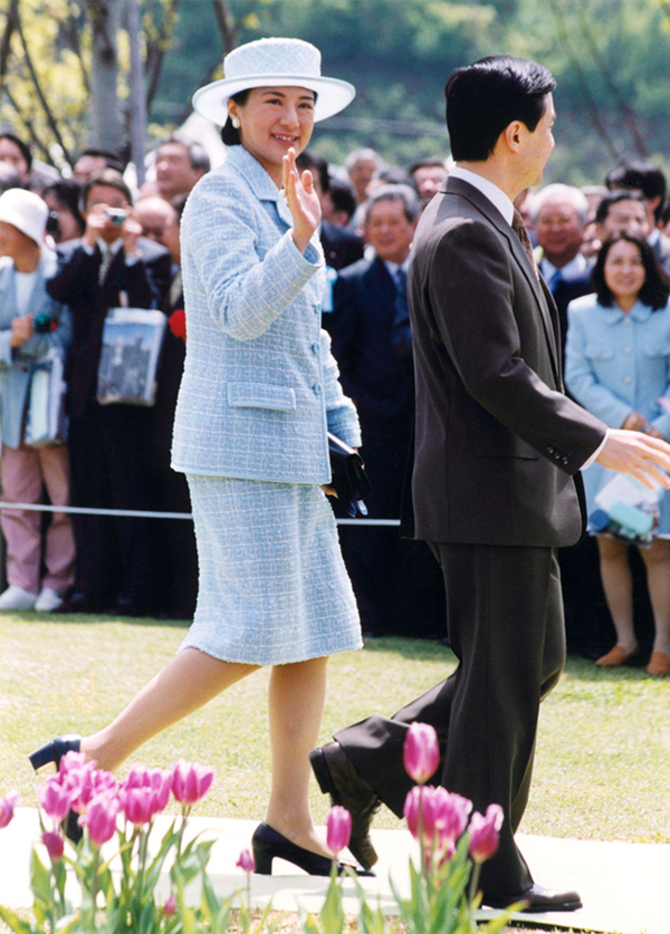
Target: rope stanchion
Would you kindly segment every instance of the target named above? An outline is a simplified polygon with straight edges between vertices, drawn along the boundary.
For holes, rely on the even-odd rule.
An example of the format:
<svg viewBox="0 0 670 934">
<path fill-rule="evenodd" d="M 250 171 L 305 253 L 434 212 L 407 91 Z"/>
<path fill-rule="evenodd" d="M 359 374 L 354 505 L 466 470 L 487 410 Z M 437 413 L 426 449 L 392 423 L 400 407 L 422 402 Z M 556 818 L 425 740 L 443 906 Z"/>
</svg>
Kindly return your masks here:
<svg viewBox="0 0 670 934">
<path fill-rule="evenodd" d="M 55 506 L 51 504 L 38 504 L 12 503 L 0 501 L 0 510 L 47 512 L 53 512 L 82 515 L 97 515 L 118 517 L 189 520 L 193 518 L 191 513 L 130 510 L 67 506 Z M 353 519 L 336 519 L 337 525 L 378 526 L 398 527 L 401 521 L 394 519 L 372 519 L 357 518 Z"/>
</svg>

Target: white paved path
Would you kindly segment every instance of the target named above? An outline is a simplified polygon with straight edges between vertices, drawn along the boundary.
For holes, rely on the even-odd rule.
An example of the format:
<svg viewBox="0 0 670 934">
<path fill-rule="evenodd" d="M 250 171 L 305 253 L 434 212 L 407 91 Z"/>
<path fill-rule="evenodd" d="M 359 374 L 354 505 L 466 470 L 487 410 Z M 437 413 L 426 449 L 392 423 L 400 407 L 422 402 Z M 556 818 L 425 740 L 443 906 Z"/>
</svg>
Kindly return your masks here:
<svg viewBox="0 0 670 934">
<path fill-rule="evenodd" d="M 519 842 L 538 882 L 553 888 L 576 888 L 580 893 L 585 906 L 581 911 L 569 913 L 551 913 L 519 916 L 525 921 L 569 928 L 621 934 L 670 934 L 670 844 L 637 844 L 559 839 L 519 835 Z M 13 823 L 0 832 L 0 904 L 15 907 L 27 907 L 32 903 L 29 882 L 29 860 L 31 843 L 39 837 L 37 810 L 18 807 Z M 245 875 L 234 866 L 241 850 L 248 845 L 256 822 L 194 817 L 190 823 L 192 832 L 206 832 L 216 838 L 210 863 L 210 874 L 218 894 L 223 896 L 246 888 Z M 271 902 L 277 910 L 295 911 L 299 905 L 308 910 L 319 910 L 328 880 L 302 874 L 289 864 L 275 862 L 275 875 L 271 877 L 252 876 L 252 900 L 260 906 Z M 394 913 L 395 905 L 388 882 L 390 874 L 403 893 L 408 891 L 407 865 L 414 847 L 410 835 L 403 831 L 373 830 L 373 840 L 380 856 L 375 879 L 361 879 L 374 904 L 378 898 L 385 912 Z M 355 916 L 358 905 L 351 882 L 345 882 L 345 892 L 351 894 L 344 909 Z M 160 817 L 157 829 L 161 835 L 168 818 Z M 480 914 L 482 920 L 496 913 L 484 910 Z"/>
</svg>

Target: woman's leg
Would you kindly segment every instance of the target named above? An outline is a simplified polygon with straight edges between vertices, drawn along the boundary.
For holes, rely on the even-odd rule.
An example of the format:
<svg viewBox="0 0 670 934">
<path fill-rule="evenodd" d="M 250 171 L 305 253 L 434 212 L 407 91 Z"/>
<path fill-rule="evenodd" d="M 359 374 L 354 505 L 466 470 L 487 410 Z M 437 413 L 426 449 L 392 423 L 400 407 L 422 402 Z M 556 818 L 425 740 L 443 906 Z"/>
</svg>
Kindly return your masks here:
<svg viewBox="0 0 670 934">
<path fill-rule="evenodd" d="M 322 657 L 303 662 L 273 667 L 269 687 L 269 718 L 272 772 L 272 785 L 266 820 L 269 825 L 300 846 L 324 855 L 333 856 L 316 834 L 310 811 L 308 790 L 311 771 L 307 753 L 317 745 L 325 697 L 327 658 Z"/>
<path fill-rule="evenodd" d="M 670 655 L 670 542 L 666 540 L 656 539 L 648 549 L 639 549 L 646 567 L 647 583 L 655 624 L 655 638 L 653 650 Z"/>
<path fill-rule="evenodd" d="M 617 635 L 617 645 L 626 652 L 631 652 L 637 647 L 633 619 L 632 578 L 628 561 L 628 545 L 603 536 L 597 536 L 600 558 L 600 572 L 607 603 Z"/>
<path fill-rule="evenodd" d="M 3 510 L 0 519 L 0 524 L 7 543 L 6 568 L 8 583 L 20 587 L 36 596 L 39 592 L 39 581 L 41 546 L 41 516 L 40 512 Z M 0 473 L 4 500 L 10 502 L 39 503 L 42 491 L 42 480 L 37 451 L 24 446 L 17 449 L 3 446 L 0 462 Z"/>
<path fill-rule="evenodd" d="M 232 685 L 260 667 L 221 661 L 194 648 L 187 648 L 177 656 L 139 692 L 124 711 L 109 726 L 82 740 L 81 748 L 91 758 L 96 760 L 100 768 L 113 771 L 131 754 L 146 741 L 201 707 Z"/>
</svg>

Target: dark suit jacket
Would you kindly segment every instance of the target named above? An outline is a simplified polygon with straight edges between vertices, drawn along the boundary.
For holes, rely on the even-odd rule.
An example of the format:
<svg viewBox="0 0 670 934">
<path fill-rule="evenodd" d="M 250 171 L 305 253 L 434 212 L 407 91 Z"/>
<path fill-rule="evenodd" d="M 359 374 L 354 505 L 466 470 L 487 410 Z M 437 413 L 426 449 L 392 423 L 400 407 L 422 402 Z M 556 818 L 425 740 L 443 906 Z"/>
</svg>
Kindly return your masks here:
<svg viewBox="0 0 670 934">
<path fill-rule="evenodd" d="M 116 253 L 102 284 L 97 283 L 102 254 L 98 248 L 89 254 L 83 247 L 80 239 L 69 241 L 59 246 L 59 263 L 57 273 L 47 285 L 47 289 L 54 299 L 70 306 L 73 320 L 73 337 L 66 366 L 66 379 L 69 389 L 70 415 L 81 416 L 88 400 L 95 395 L 104 321 L 108 309 L 120 305 L 120 291 L 127 293 L 129 306 L 143 308 L 160 307 L 164 294 L 169 286 L 171 262 L 169 252 L 151 240 L 140 237 L 137 243 L 143 257 L 126 266 L 123 247 Z"/>
<path fill-rule="evenodd" d="M 450 178 L 424 211 L 417 230 L 410 273 L 410 298 L 417 390 L 414 464 L 412 490 L 416 537 L 434 541 L 497 545 L 554 547 L 575 543 L 582 534 L 584 520 L 573 475 L 597 448 L 605 433 L 605 426 L 562 393 L 560 334 L 556 310 L 546 285 L 539 283 L 517 236 L 487 198 L 465 181 Z"/>
<path fill-rule="evenodd" d="M 336 270 L 339 270 L 363 258 L 364 246 L 362 239 L 348 229 L 333 224 L 327 221 L 322 221 L 320 237 L 324 252 L 327 265 Z"/>
<path fill-rule="evenodd" d="M 414 401 L 411 345 L 396 346 L 393 342 L 393 327 L 395 312 L 396 286 L 383 261 L 376 257 L 371 260 L 362 259 L 341 271 L 334 286 L 334 309 L 329 319 L 333 353 L 340 367 L 341 381 L 346 395 L 353 399 L 361 416 L 391 417 L 411 410 Z"/>
</svg>

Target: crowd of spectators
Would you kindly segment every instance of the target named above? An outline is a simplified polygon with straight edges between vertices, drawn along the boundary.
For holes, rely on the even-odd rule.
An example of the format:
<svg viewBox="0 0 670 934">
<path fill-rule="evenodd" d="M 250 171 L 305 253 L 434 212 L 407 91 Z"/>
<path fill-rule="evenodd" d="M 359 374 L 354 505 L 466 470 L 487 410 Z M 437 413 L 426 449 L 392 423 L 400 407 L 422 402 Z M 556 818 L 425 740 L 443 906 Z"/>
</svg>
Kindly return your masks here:
<svg viewBox="0 0 670 934">
<path fill-rule="evenodd" d="M 44 289 L 55 306 L 64 308 L 72 329 L 65 360 L 69 414 L 70 502 L 100 510 L 190 512 L 185 478 L 170 469 L 171 425 L 184 360 L 186 335 L 180 272 L 179 219 L 188 193 L 210 166 L 205 150 L 196 142 L 177 135 L 165 140 L 155 152 L 153 177 L 137 193 L 128 186 L 124 155 L 92 147 L 81 153 L 69 178 L 34 179 L 29 146 L 11 132 L 0 133 L 0 190 L 34 190 L 46 206 L 46 235 L 40 249 L 55 264 Z M 325 329 L 329 332 L 345 390 L 356 403 L 363 427 L 363 455 L 373 485 L 368 504 L 370 518 L 398 520 L 410 444 L 413 409 L 413 373 L 406 283 L 413 233 L 421 211 L 448 178 L 449 160 L 419 157 L 408 167 L 390 166 L 372 148 L 351 152 L 342 166 L 331 166 L 315 152 L 304 152 L 297 161 L 301 171 L 310 170 L 323 208 L 320 236 L 329 273 L 323 304 Z M 564 346 L 567 338 L 570 303 L 595 291 L 591 276 L 601 248 L 621 233 L 647 243 L 660 269 L 670 270 L 670 215 L 663 172 L 648 160 L 624 160 L 610 171 L 602 184 L 582 188 L 552 183 L 517 200 L 534 245 L 537 264 L 557 304 Z M 72 517 L 77 552 L 75 581 L 51 582 L 53 610 L 191 616 L 197 587 L 197 560 L 190 521 L 97 514 Z M 395 527 L 341 526 L 343 553 L 357 596 L 364 632 L 373 635 L 398 634 L 442 639 L 446 633 L 443 590 L 437 566 L 424 544 L 399 540 Z M 117 305 L 161 309 L 168 318 L 154 406 L 102 405 L 96 397 L 96 376 L 105 314 Z M 561 553 L 568 636 L 573 648 L 595 658 L 606 648 L 611 632 L 593 539 Z M 20 588 L 24 607 L 40 600 L 39 578 L 17 575 L 8 532 L 8 589 Z M 3 499 L 20 502 L 5 473 L 3 456 Z M 16 365 L 19 354 L 13 344 L 2 366 Z M 37 498 L 53 496 L 45 475 Z M 633 577 L 642 582 L 642 563 L 633 561 Z M 50 573 L 43 547 L 41 571 Z M 0 603 L 13 604 L 6 590 Z"/>
</svg>

